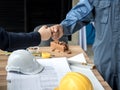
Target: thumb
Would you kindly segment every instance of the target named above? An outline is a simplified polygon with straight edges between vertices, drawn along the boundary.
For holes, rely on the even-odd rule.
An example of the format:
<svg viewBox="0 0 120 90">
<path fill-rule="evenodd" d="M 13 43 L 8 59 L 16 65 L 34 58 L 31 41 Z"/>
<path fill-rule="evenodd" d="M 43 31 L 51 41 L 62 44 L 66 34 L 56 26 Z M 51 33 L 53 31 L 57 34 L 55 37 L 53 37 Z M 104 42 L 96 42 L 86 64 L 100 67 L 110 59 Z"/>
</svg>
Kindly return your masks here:
<svg viewBox="0 0 120 90">
<path fill-rule="evenodd" d="M 47 29 L 49 27 L 47 25 L 43 25 L 41 28 Z"/>
</svg>

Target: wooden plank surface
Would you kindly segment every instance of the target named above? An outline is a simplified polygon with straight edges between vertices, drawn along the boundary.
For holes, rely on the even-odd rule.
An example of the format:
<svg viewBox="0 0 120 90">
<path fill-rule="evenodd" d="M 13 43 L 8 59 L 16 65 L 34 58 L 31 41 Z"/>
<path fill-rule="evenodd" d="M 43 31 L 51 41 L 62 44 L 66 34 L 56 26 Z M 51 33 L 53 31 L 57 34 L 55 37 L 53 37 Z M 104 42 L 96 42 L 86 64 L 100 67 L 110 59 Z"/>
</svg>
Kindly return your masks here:
<svg viewBox="0 0 120 90">
<path fill-rule="evenodd" d="M 66 52 L 62 52 L 55 50 L 57 51 L 51 51 L 53 50 L 49 47 L 43 47 L 39 48 L 39 51 L 42 52 L 48 52 L 52 54 L 50 55 L 53 55 L 55 57 L 67 57 L 68 58 L 74 56 L 78 54 L 83 53 L 88 64 L 89 63 L 93 63 L 86 54 L 83 50 L 83 49 L 79 47 L 81 46 L 69 46 L 69 48 L 71 52 L 71 54 L 69 54 Z"/>
<path fill-rule="evenodd" d="M 4 55 L 1 55 L 0 53 L 0 90 L 7 90 L 7 84 L 6 77 L 7 73 L 5 69 L 5 68 L 7 64 L 7 60 L 8 56 Z M 0 52 L 1 52 L 1 51 L 0 50 Z"/>
<path fill-rule="evenodd" d="M 93 63 L 86 54 L 80 46 L 71 46 L 69 47 L 71 51 L 71 54 L 67 54 L 66 52 L 62 52 L 56 51 L 53 52 L 50 47 L 41 47 L 39 48 L 39 52 L 49 52 L 55 57 L 67 57 L 68 58 L 74 56 L 78 54 L 83 53 L 86 59 L 87 63 L 93 64 L 91 63 Z M 7 90 L 7 85 L 6 76 L 7 74 L 5 68 L 7 64 L 8 55 L 7 57 L 7 55 L 3 55 L 3 51 L 2 54 L 0 50 L 0 90 Z M 96 77 L 100 82 L 102 86 L 103 86 L 105 90 L 113 90 L 111 88 L 105 80 L 104 82 L 104 80 L 97 70 L 97 68 L 96 70 L 94 67 L 93 72 Z"/>
</svg>

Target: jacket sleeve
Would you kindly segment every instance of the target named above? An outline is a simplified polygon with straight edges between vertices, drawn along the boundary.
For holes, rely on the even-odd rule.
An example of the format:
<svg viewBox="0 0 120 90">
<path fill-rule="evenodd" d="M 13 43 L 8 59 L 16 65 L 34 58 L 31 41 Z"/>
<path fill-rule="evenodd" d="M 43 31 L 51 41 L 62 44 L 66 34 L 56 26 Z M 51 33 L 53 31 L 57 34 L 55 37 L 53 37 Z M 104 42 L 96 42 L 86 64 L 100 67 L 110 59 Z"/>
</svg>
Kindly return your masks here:
<svg viewBox="0 0 120 90">
<path fill-rule="evenodd" d="M 12 51 L 18 49 L 24 49 L 28 47 L 33 46 L 39 45 L 39 44 L 41 40 L 40 34 L 37 32 L 24 33 L 20 33 L 6 32 L 4 29 L 0 28 L 0 49 L 8 51 Z"/>
<path fill-rule="evenodd" d="M 85 25 L 89 23 L 91 21 L 92 21 L 93 16 L 92 12 L 93 8 L 92 4 L 89 4 L 91 3 L 87 0 L 80 0 L 77 4 L 77 5 L 72 8 L 68 13 L 66 16 L 66 17 L 60 24 L 62 25 L 64 32 L 65 35 L 69 35 L 72 34 L 77 31 Z"/>
</svg>

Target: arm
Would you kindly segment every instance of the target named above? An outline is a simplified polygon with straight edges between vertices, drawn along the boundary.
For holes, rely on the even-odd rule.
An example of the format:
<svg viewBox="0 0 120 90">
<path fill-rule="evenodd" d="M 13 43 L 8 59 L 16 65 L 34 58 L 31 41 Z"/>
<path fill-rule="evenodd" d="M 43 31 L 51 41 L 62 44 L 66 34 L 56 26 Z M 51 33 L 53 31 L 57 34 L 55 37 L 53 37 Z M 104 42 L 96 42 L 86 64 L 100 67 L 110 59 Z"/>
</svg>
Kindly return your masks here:
<svg viewBox="0 0 120 90">
<path fill-rule="evenodd" d="M 71 9 L 64 20 L 62 21 L 60 25 L 62 26 L 64 34 L 65 34 L 67 35 L 72 34 L 77 31 L 81 29 L 79 28 L 81 28 L 85 25 L 89 23 L 92 19 L 93 17 L 92 13 L 93 7 L 89 2 L 88 0 L 80 0 L 78 4 Z"/>
<path fill-rule="evenodd" d="M 38 32 L 24 33 L 20 33 L 6 32 L 4 29 L 0 28 L 0 49 L 10 51 L 12 51 L 16 49 L 19 49 L 24 48 L 22 49 L 29 47 L 30 46 L 34 46 L 39 44 L 41 40 L 40 34 Z"/>
<path fill-rule="evenodd" d="M 41 40 L 45 41 L 43 40 L 47 40 L 51 37 L 51 33 L 49 29 L 50 28 L 48 28 L 45 26 L 44 26 L 42 27 L 38 30 L 38 32 L 23 33 L 16 33 L 10 32 L 6 32 L 4 29 L 0 28 L 0 49 L 4 50 L 11 51 L 18 49 L 24 49 L 31 46 L 35 46 L 40 44 Z"/>
<path fill-rule="evenodd" d="M 87 25 L 91 20 L 92 22 L 94 18 L 93 17 L 93 12 L 92 14 L 93 9 L 92 2 L 93 4 L 93 0 L 88 0 L 90 1 L 86 0 L 80 0 L 78 4 L 70 10 L 65 19 L 59 24 L 52 26 L 51 29 L 52 35 L 52 39 L 57 40 L 61 37 L 62 37 L 63 33 L 65 35 L 70 35 L 79 30 L 85 25 Z"/>
<path fill-rule="evenodd" d="M 10 50 L 20 49 L 24 49 L 31 46 L 35 46 L 40 44 L 41 38 L 39 33 L 37 32 L 32 32 L 28 33 L 8 33 L 8 39 L 9 41 L 8 50 L 12 51 Z"/>
</svg>

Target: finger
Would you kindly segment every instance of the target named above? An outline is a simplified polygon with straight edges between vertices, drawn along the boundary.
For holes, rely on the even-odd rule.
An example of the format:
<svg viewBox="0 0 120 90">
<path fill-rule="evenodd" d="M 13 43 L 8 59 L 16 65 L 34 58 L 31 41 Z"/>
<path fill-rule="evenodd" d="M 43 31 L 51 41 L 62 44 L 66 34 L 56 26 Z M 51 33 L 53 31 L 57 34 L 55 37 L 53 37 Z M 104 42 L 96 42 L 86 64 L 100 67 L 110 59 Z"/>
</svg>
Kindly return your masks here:
<svg viewBox="0 0 120 90">
<path fill-rule="evenodd" d="M 50 27 L 50 28 L 50 29 L 53 34 L 54 30 L 53 26 Z"/>
<path fill-rule="evenodd" d="M 57 33 L 58 31 L 57 27 L 56 29 L 55 27 L 54 32 Z"/>
<path fill-rule="evenodd" d="M 59 33 L 52 33 L 52 39 L 55 40 L 59 38 Z"/>
<path fill-rule="evenodd" d="M 46 29 L 47 28 L 49 27 L 46 25 L 41 26 Z"/>
</svg>

